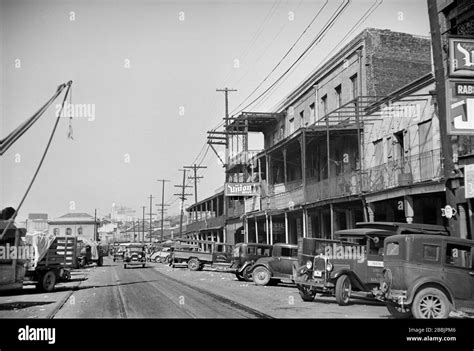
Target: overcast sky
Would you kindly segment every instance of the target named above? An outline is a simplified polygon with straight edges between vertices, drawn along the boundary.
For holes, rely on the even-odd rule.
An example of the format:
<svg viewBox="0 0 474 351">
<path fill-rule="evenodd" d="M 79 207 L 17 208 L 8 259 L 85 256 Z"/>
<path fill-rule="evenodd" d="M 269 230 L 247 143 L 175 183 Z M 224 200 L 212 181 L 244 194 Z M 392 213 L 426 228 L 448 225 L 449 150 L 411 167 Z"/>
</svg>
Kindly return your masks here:
<svg viewBox="0 0 474 351">
<path fill-rule="evenodd" d="M 219 124 L 224 113 L 224 96 L 214 90 L 227 86 L 239 90 L 229 96 L 231 112 L 257 86 L 300 35 L 325 2 L 292 0 L 268 1 L 45 1 L 0 0 L 0 90 L 0 139 L 4 137 L 50 98 L 59 84 L 72 80 L 72 104 L 86 104 L 92 115 L 72 119 L 73 140 L 68 138 L 69 118 L 62 119 L 45 162 L 19 215 L 20 221 L 33 212 L 48 213 L 51 219 L 69 212 L 72 202 L 77 212 L 93 213 L 96 207 L 100 216 L 110 213 L 113 202 L 137 209 L 137 216 L 141 218 L 141 206 L 150 204 L 147 197 L 151 194 L 161 200 L 161 184 L 155 180 L 161 177 L 172 181 L 166 185 L 165 196 L 172 204 L 168 214 L 179 213 L 179 205 L 173 196 L 182 180 L 179 169 L 195 160 L 206 141 L 206 132 Z M 56 109 L 54 105 L 0 160 L 0 205 L 17 207 L 39 162 L 54 122 Z M 320 63 L 375 1 L 353 0 L 337 23 L 292 73 L 253 110 L 269 111 Z M 349 40 L 368 26 L 428 36 L 429 30 L 426 0 L 386 1 L 350 36 Z M 266 88 L 293 62 L 320 30 L 342 1 L 331 0 L 289 56 L 262 87 Z M 212 150 L 197 159 L 209 168 L 200 171 L 199 199 L 209 196 L 224 182 L 223 170 Z"/>
</svg>

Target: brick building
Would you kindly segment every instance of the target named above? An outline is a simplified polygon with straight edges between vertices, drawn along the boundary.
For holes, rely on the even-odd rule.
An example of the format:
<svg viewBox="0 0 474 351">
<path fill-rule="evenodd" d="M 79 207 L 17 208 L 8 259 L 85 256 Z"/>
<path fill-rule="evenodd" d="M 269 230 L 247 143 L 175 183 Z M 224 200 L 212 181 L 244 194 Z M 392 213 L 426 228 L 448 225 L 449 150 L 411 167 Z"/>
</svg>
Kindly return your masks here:
<svg viewBox="0 0 474 351">
<path fill-rule="evenodd" d="M 368 181 L 364 168 L 372 168 L 376 166 L 364 157 L 372 141 L 367 134 L 370 125 L 380 118 L 381 109 L 377 102 L 386 98 L 393 92 L 408 85 L 431 71 L 430 39 L 386 30 L 366 29 L 315 71 L 271 112 L 243 112 L 230 123 L 227 129 L 232 136 L 237 135 L 242 141 L 241 151 L 232 150 L 228 162 L 228 183 L 234 185 L 255 183 L 260 191 L 252 196 L 225 196 L 227 242 L 232 243 L 241 241 L 274 243 L 279 242 L 297 243 L 298 236 L 330 237 L 335 230 L 352 227 L 356 221 L 369 219 L 371 208 L 365 198 Z M 256 155 L 249 154 L 247 140 L 249 133 L 262 133 L 264 140 L 264 150 Z M 237 230 L 244 227 L 243 235 Z"/>
</svg>

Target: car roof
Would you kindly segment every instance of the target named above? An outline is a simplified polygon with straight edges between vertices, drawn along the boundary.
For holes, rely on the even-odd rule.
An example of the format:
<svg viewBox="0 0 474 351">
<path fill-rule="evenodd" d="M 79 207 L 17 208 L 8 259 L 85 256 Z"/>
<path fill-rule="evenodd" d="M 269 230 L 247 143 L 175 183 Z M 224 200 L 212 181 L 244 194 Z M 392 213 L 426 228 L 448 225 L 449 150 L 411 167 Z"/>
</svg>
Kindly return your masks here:
<svg viewBox="0 0 474 351">
<path fill-rule="evenodd" d="M 437 234 L 449 235 L 449 231 L 445 226 L 419 223 L 392 222 L 357 222 L 356 225 L 357 228 L 375 228 L 389 230 L 393 231 L 400 234 L 404 232 L 414 233 Z"/>
<path fill-rule="evenodd" d="M 392 231 L 382 229 L 374 228 L 353 228 L 355 229 L 350 229 L 340 230 L 335 232 L 334 235 L 338 237 L 344 236 L 347 237 L 354 236 L 358 236 L 362 237 L 366 235 L 370 235 L 372 234 L 376 235 L 385 236 L 394 235 L 394 232 Z"/>
<path fill-rule="evenodd" d="M 278 243 L 276 243 L 272 246 L 276 247 L 277 246 L 284 247 L 293 248 L 297 248 L 298 246 L 294 244 Z"/>
<path fill-rule="evenodd" d="M 432 240 L 447 241 L 456 243 L 461 244 L 474 244 L 474 241 L 470 239 L 467 239 L 449 236 L 445 236 L 425 234 L 398 234 L 392 236 L 385 241 L 397 241 L 401 239 L 403 240 L 408 237 L 409 237 L 413 240 L 421 241 L 422 240 Z"/>
</svg>

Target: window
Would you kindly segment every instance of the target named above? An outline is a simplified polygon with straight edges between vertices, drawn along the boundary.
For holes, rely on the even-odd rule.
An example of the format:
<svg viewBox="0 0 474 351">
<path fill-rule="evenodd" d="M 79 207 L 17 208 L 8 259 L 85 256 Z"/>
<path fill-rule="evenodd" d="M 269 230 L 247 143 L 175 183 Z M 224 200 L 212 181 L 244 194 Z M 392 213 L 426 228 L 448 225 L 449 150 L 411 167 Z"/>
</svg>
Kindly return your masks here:
<svg viewBox="0 0 474 351">
<path fill-rule="evenodd" d="M 72 229 L 70 228 L 66 228 L 66 235 L 72 235 Z"/>
<path fill-rule="evenodd" d="M 375 165 L 381 165 L 383 162 L 383 146 L 382 139 L 379 140 L 374 142 L 374 149 Z"/>
<path fill-rule="evenodd" d="M 78 227 L 77 232 L 78 235 L 82 235 L 83 233 L 83 228 L 82 227 Z"/>
<path fill-rule="evenodd" d="M 289 132 L 291 135 L 294 131 L 294 118 L 291 118 L 289 121 Z"/>
<path fill-rule="evenodd" d="M 324 95 L 321 99 L 321 103 L 323 111 L 323 115 L 326 116 L 328 112 L 327 99 L 327 95 Z"/>
<path fill-rule="evenodd" d="M 468 268 L 472 268 L 471 246 L 466 246 L 455 244 L 447 244 L 446 250 L 446 263 L 457 267 Z"/>
<path fill-rule="evenodd" d="M 389 256 L 398 256 L 399 254 L 399 243 L 388 243 L 386 249 L 386 255 Z"/>
<path fill-rule="evenodd" d="M 439 259 L 439 257 L 440 247 L 436 245 L 431 245 L 427 244 L 423 246 L 423 257 L 425 260 L 434 261 L 438 261 Z"/>
<path fill-rule="evenodd" d="M 281 256 L 284 257 L 291 257 L 291 250 L 290 248 L 282 247 L 281 250 Z"/>
<path fill-rule="evenodd" d="M 341 85 L 340 85 L 335 88 L 336 98 L 337 109 L 338 107 L 339 109 L 342 105 L 342 89 Z M 339 119 L 340 121 L 343 117 L 343 116 L 340 110 L 338 114 L 339 115 Z"/>
<path fill-rule="evenodd" d="M 401 131 L 394 134 L 393 143 L 394 153 L 395 159 L 403 159 L 406 151 L 404 145 L 404 131 Z"/>
<path fill-rule="evenodd" d="M 309 107 L 310 109 L 310 120 L 312 123 L 316 122 L 315 108 L 315 104 L 313 102 L 312 105 L 311 103 Z"/>
<path fill-rule="evenodd" d="M 54 228 L 53 233 L 56 237 L 57 236 L 61 233 L 60 232 L 59 228 Z"/>
<path fill-rule="evenodd" d="M 254 247 L 248 247 L 247 250 L 247 254 L 256 254 L 256 248 Z"/>
<path fill-rule="evenodd" d="M 298 255 L 298 249 L 296 248 L 292 248 L 291 251 L 291 257 L 297 257 Z"/>
<path fill-rule="evenodd" d="M 393 149 L 394 145 L 393 144 L 392 137 L 387 137 L 386 141 L 387 149 L 387 157 L 388 161 L 391 161 L 393 156 Z"/>
<path fill-rule="evenodd" d="M 350 78 L 351 82 L 352 96 L 353 99 L 357 98 L 359 96 L 358 87 L 358 79 L 357 74 L 356 74 L 351 77 Z"/>
<path fill-rule="evenodd" d="M 301 111 L 299 115 L 300 115 L 300 127 L 301 127 L 305 126 L 306 122 L 305 124 L 305 114 L 304 112 L 306 111 L 302 110 L 304 111 Z"/>
</svg>

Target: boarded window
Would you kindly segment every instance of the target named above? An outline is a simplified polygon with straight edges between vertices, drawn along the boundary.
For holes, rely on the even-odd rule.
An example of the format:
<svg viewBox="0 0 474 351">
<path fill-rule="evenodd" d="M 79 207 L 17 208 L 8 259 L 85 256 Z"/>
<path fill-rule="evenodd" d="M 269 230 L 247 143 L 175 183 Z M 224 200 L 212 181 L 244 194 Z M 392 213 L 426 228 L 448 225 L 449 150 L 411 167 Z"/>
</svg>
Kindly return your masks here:
<svg viewBox="0 0 474 351">
<path fill-rule="evenodd" d="M 374 142 L 374 151 L 375 165 L 381 165 L 383 162 L 383 145 L 382 140 L 379 140 Z"/>
</svg>

